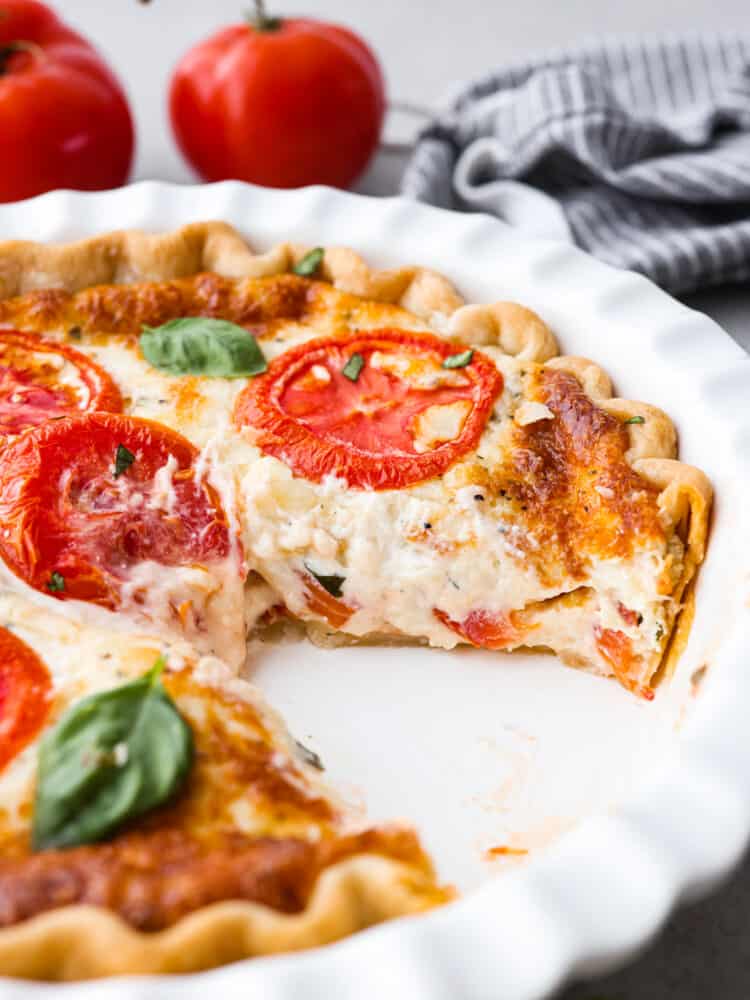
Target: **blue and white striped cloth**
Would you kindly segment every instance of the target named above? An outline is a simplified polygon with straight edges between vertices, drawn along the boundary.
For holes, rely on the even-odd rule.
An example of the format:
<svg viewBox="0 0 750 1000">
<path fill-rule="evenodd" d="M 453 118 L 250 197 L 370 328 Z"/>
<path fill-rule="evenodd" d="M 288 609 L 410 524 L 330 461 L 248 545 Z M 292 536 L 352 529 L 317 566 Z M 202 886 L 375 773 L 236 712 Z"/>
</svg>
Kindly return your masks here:
<svg viewBox="0 0 750 1000">
<path fill-rule="evenodd" d="M 673 293 L 685 293 L 705 286 L 750 280 L 750 37 L 720 36 L 701 38 L 693 36 L 598 42 L 553 52 L 512 65 L 462 87 L 420 137 L 402 182 L 403 194 L 445 207 L 489 211 L 533 233 L 571 240 L 607 262 L 642 272 Z"/>
</svg>

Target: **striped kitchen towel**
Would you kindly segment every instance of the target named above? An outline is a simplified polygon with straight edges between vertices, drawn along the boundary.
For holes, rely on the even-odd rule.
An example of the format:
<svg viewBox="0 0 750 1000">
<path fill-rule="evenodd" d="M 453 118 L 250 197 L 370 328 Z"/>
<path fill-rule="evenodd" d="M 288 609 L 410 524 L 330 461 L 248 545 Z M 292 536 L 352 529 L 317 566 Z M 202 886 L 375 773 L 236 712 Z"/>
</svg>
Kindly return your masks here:
<svg viewBox="0 0 750 1000">
<path fill-rule="evenodd" d="M 609 263 L 643 272 L 671 292 L 682 293 L 718 283 L 747 281 L 750 277 L 750 36 L 696 36 L 602 41 L 548 53 L 507 67 L 462 87 L 420 136 L 402 182 L 403 194 L 445 207 L 491 212 L 532 233 L 570 240 Z"/>
</svg>

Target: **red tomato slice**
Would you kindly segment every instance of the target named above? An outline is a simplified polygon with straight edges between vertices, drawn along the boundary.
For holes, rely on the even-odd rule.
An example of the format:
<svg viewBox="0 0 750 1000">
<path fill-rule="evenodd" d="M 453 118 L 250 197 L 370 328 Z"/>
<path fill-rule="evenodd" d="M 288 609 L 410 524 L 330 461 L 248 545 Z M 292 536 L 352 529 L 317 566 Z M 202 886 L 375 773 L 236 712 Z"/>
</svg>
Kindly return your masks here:
<svg viewBox="0 0 750 1000">
<path fill-rule="evenodd" d="M 471 612 L 462 622 L 456 622 L 440 609 L 434 609 L 434 615 L 438 620 L 474 646 L 491 650 L 500 650 L 519 644 L 522 638 L 522 632 L 515 621 L 513 611 L 508 614 L 493 613 L 480 609 Z"/>
<path fill-rule="evenodd" d="M 12 330 L 0 330 L 0 437 L 15 435 L 26 429 L 43 423 L 47 420 L 71 414 L 94 410 L 122 411 L 122 400 L 118 389 L 107 373 L 85 355 L 69 346 L 45 340 L 35 335 Z"/>
<path fill-rule="evenodd" d="M 7 629 L 0 627 L 0 771 L 34 738 L 44 722 L 51 704 L 51 679 L 47 668 L 34 651 L 23 641 Z"/>
<path fill-rule="evenodd" d="M 623 620 L 630 626 L 636 626 L 639 622 L 639 616 L 637 612 L 626 607 L 623 603 L 618 601 L 617 604 L 617 610 Z"/>
<path fill-rule="evenodd" d="M 198 451 L 183 436 L 156 422 L 108 413 L 93 413 L 49 422 L 18 437 L 0 456 L 0 553 L 11 570 L 31 586 L 61 599 L 80 599 L 116 609 L 122 602 L 122 589 L 132 566 L 147 559 L 166 565 L 191 565 L 220 559 L 229 553 L 230 543 L 227 519 L 214 490 L 194 474 Z M 118 446 L 123 446 L 135 459 L 117 478 L 114 469 Z M 170 462 L 173 466 L 172 489 L 165 497 L 165 472 L 157 483 L 154 476 Z"/>
<path fill-rule="evenodd" d="M 633 651 L 631 639 L 621 631 L 596 626 L 594 630 L 597 646 L 602 655 L 610 665 L 618 681 L 628 690 L 640 698 L 650 701 L 655 697 L 653 689 L 636 682 L 631 676 L 633 669 L 637 667 L 638 659 Z"/>
<path fill-rule="evenodd" d="M 372 489 L 402 488 L 443 474 L 455 461 L 477 445 L 503 381 L 493 361 L 476 351 L 465 367 L 443 368 L 442 361 L 465 350 L 427 333 L 383 329 L 314 340 L 288 350 L 272 362 L 265 374 L 253 380 L 243 391 L 236 404 L 235 419 L 239 426 L 250 426 L 256 430 L 256 442 L 262 450 L 283 460 L 295 473 L 317 482 L 330 473 L 343 478 L 351 488 Z M 446 439 L 420 444 L 419 434 L 429 408 L 463 404 L 460 427 Z M 342 371 L 355 354 L 362 360 L 356 379 L 348 378 Z"/>
</svg>

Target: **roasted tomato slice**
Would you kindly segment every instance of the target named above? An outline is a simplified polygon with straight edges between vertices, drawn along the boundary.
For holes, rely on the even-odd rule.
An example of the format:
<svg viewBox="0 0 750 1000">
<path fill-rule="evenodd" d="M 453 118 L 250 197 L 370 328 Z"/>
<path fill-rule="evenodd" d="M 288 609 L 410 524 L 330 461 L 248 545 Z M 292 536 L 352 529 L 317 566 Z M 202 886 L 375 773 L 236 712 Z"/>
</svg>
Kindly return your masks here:
<svg viewBox="0 0 750 1000">
<path fill-rule="evenodd" d="M 501 650 L 521 643 L 523 632 L 515 621 L 513 611 L 508 614 L 493 613 L 480 609 L 471 612 L 460 622 L 451 619 L 446 613 L 439 609 L 434 609 L 434 615 L 440 622 L 458 634 L 466 641 L 477 647 L 493 650 Z"/>
<path fill-rule="evenodd" d="M 229 553 L 230 541 L 227 519 L 215 492 L 196 472 L 197 449 L 182 436 L 157 422 L 101 412 L 51 421 L 20 436 L 0 454 L 0 553 L 11 570 L 32 587 L 61 599 L 80 599 L 112 608 L 121 606 L 132 567 L 147 560 L 169 566 L 202 564 L 222 558 Z"/>
<path fill-rule="evenodd" d="M 604 659 L 609 663 L 616 678 L 625 688 L 644 700 L 650 701 L 654 699 L 654 692 L 652 688 L 641 684 L 632 677 L 639 664 L 638 657 L 634 654 L 630 638 L 621 631 L 596 626 L 594 631 L 597 646 Z"/>
<path fill-rule="evenodd" d="M 69 346 L 45 340 L 36 335 L 0 328 L 0 440 L 53 418 L 94 410 L 122 411 L 122 401 L 118 388 L 107 373 L 85 355 Z"/>
<path fill-rule="evenodd" d="M 238 425 L 254 427 L 256 444 L 265 452 L 281 459 L 297 474 L 316 482 L 330 474 L 343 478 L 351 488 L 398 489 L 441 475 L 459 458 L 477 446 L 503 379 L 490 358 L 444 341 L 431 334 L 383 328 L 310 341 L 285 352 L 271 363 L 266 373 L 250 382 L 238 399 L 234 416 Z"/>
<path fill-rule="evenodd" d="M 51 703 L 51 680 L 47 668 L 34 651 L 22 640 L 5 628 L 0 627 L 0 771 L 35 737 L 45 720 Z"/>
</svg>

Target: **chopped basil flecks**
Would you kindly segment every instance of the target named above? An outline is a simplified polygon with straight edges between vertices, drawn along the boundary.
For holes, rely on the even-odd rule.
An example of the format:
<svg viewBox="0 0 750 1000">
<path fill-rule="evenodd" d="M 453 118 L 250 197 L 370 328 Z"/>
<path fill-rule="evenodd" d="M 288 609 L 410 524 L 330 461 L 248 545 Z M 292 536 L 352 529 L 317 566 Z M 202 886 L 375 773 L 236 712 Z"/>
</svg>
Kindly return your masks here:
<svg viewBox="0 0 750 1000">
<path fill-rule="evenodd" d="M 114 469 L 114 477 L 117 478 L 121 475 L 132 465 L 135 460 L 135 455 L 122 444 L 118 444 L 116 451 Z"/>
<path fill-rule="evenodd" d="M 47 584 L 47 589 L 52 592 L 59 592 L 65 590 L 65 580 L 62 574 L 57 571 L 53 571 Z"/>
<path fill-rule="evenodd" d="M 657 642 L 660 641 L 664 633 L 664 629 L 661 623 L 657 623 L 655 637 Z"/>
<path fill-rule="evenodd" d="M 159 370 L 175 376 L 192 375 L 232 378 L 259 375 L 267 370 L 267 362 L 254 336 L 246 329 L 228 321 L 204 317 L 185 317 L 174 319 L 156 328 L 144 326 L 140 338 L 140 346 L 144 356 L 151 365 Z"/>
<path fill-rule="evenodd" d="M 467 349 L 466 351 L 446 357 L 442 363 L 442 367 L 448 369 L 452 369 L 465 367 L 472 362 L 474 352 L 473 349 Z"/>
<path fill-rule="evenodd" d="M 299 276 L 306 277 L 311 277 L 315 275 L 319 268 L 325 253 L 324 247 L 315 247 L 302 257 L 293 268 L 293 273 Z"/>
<path fill-rule="evenodd" d="M 645 417 L 638 415 L 628 418 L 625 422 L 626 425 L 640 425 L 645 423 Z"/>
<path fill-rule="evenodd" d="M 321 759 L 318 754 L 311 750 L 300 741 L 295 739 L 295 744 L 300 756 L 305 763 L 320 771 L 324 771 L 325 769 Z"/>
<path fill-rule="evenodd" d="M 32 833 L 34 850 L 72 847 L 102 840 L 116 831 L 120 826 L 171 799 L 184 783 L 193 759 L 193 734 L 159 679 L 166 662 L 160 656 L 150 671 L 133 681 L 77 701 L 42 738 L 39 750 Z"/>
<path fill-rule="evenodd" d="M 334 598 L 340 598 L 342 594 L 342 588 L 346 578 L 336 574 L 325 575 L 316 573 L 310 566 L 305 563 L 305 568 L 324 589 Z"/>
<path fill-rule="evenodd" d="M 362 354 L 358 353 L 354 353 L 346 363 L 342 369 L 342 374 L 351 381 L 356 382 L 365 364 L 365 360 Z"/>
</svg>

